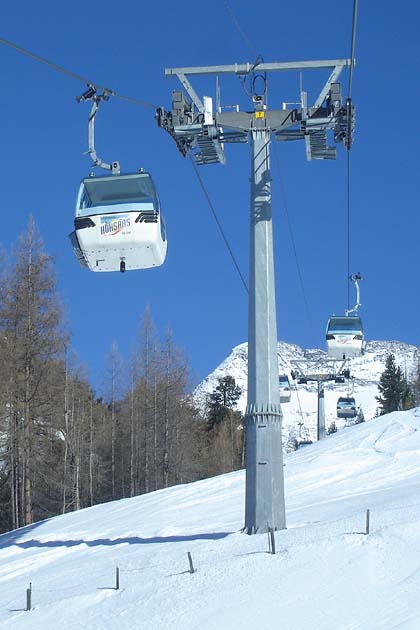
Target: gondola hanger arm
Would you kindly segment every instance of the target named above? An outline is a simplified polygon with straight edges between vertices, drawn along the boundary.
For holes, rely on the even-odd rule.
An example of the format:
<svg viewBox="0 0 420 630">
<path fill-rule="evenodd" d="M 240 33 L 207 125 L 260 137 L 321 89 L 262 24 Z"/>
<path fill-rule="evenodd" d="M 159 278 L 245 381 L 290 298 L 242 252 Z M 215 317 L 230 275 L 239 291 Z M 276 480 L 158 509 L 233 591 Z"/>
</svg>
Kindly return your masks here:
<svg viewBox="0 0 420 630">
<path fill-rule="evenodd" d="M 350 280 L 355 284 L 356 292 L 356 302 L 355 306 L 351 309 L 346 309 L 345 312 L 346 317 L 352 313 L 355 313 L 357 316 L 358 310 L 362 305 L 360 301 L 360 292 L 359 281 L 363 280 L 364 279 L 361 275 L 360 273 L 356 273 L 349 276 L 349 280 Z"/>
<path fill-rule="evenodd" d="M 92 100 L 92 106 L 89 117 L 88 124 L 88 152 L 95 166 L 99 167 L 105 170 L 109 170 L 112 174 L 119 175 L 120 173 L 120 165 L 118 161 L 115 161 L 109 164 L 102 160 L 97 154 L 95 147 L 95 120 L 101 101 L 110 99 L 108 97 L 114 93 L 110 90 L 104 89 L 101 94 L 97 94 L 96 88 L 92 85 L 88 85 L 88 89 L 80 96 L 75 99 L 79 102 L 88 100 Z"/>
</svg>

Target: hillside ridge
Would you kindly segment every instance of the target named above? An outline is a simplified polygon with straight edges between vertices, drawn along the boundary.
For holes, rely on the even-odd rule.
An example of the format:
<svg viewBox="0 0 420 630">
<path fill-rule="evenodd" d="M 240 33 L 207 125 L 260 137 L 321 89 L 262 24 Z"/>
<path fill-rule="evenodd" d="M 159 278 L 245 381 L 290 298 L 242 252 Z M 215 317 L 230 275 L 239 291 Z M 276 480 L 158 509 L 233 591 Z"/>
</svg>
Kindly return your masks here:
<svg viewBox="0 0 420 630">
<path fill-rule="evenodd" d="M 336 403 L 339 396 L 349 394 L 355 397 L 357 405 L 362 408 L 365 420 L 370 420 L 378 414 L 378 403 L 375 398 L 378 394 L 378 385 L 381 374 L 385 368 L 386 358 L 390 353 L 394 354 L 396 362 L 401 368 L 409 380 L 413 379 L 420 363 L 420 348 L 414 345 L 398 341 L 373 340 L 367 342 L 365 354 L 361 357 L 352 359 L 350 365 L 352 379 L 349 384 L 339 385 L 330 382 L 325 385 L 325 402 L 326 428 L 334 421 L 338 428 L 345 427 L 345 422 L 336 418 Z M 285 444 L 302 430 L 313 440 L 316 436 L 317 414 L 317 393 L 316 384 L 298 385 L 291 380 L 290 375 L 294 360 L 307 358 L 319 360 L 322 366 L 322 360 L 327 358 L 326 352 L 318 348 L 305 349 L 296 344 L 278 341 L 278 354 L 279 374 L 287 373 L 293 385 L 291 402 L 282 405 L 283 417 L 283 435 Z M 234 347 L 232 351 L 197 387 L 194 392 L 194 400 L 204 410 L 208 395 L 213 392 L 218 383 L 218 379 L 228 375 L 233 377 L 243 391 L 237 407 L 243 414 L 246 406 L 247 382 L 247 342 Z"/>
</svg>

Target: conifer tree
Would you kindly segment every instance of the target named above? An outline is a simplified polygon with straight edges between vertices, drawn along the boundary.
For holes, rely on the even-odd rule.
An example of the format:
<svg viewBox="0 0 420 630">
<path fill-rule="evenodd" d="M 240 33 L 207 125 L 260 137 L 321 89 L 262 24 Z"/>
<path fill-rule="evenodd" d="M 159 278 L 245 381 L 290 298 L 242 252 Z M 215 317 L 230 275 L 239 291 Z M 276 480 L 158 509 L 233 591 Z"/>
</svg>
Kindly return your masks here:
<svg viewBox="0 0 420 630">
<path fill-rule="evenodd" d="M 218 384 L 215 389 L 210 395 L 208 401 L 207 425 L 209 445 L 209 474 L 218 474 L 239 468 L 243 462 L 243 455 L 244 435 L 242 417 L 241 413 L 234 409 L 242 392 L 241 388 L 237 386 L 233 376 L 228 375 L 218 379 Z"/>
<path fill-rule="evenodd" d="M 416 405 L 420 405 L 420 361 L 417 366 L 417 368 L 412 385 L 412 390 L 414 398 L 415 403 Z"/>
<path fill-rule="evenodd" d="M 228 412 L 235 407 L 242 392 L 241 388 L 236 385 L 235 379 L 232 376 L 228 375 L 224 377 L 218 378 L 218 384 L 215 389 L 210 395 L 208 401 L 208 426 L 209 430 L 213 429 L 216 425 L 220 424 L 226 419 L 229 414 Z"/>
<path fill-rule="evenodd" d="M 411 409 L 414 405 L 414 399 L 407 381 L 400 367 L 396 365 L 394 354 L 388 354 L 386 361 L 385 370 L 381 375 L 378 387 L 380 395 L 375 398 L 379 402 L 381 409 L 380 414 L 382 415 L 393 411 Z"/>
<path fill-rule="evenodd" d="M 404 376 L 402 392 L 401 405 L 403 410 L 412 409 L 415 405 L 415 398 L 407 381 Z"/>
</svg>

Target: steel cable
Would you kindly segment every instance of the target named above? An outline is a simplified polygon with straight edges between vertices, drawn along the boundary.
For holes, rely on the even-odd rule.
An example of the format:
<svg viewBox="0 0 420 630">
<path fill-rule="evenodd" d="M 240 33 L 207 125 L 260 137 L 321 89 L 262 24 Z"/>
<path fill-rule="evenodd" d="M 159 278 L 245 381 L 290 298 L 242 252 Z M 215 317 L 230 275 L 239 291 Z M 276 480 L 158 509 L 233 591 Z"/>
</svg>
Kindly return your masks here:
<svg viewBox="0 0 420 630">
<path fill-rule="evenodd" d="M 117 98 L 143 106 L 155 109 L 157 109 L 157 105 L 154 104 L 147 101 L 119 94 L 113 90 L 97 84 L 84 77 L 69 70 L 34 53 L 3 38 L 0 38 L 0 43 L 38 62 L 43 64 L 52 69 L 80 82 L 93 86 L 98 90 L 107 92 L 109 94 Z"/>
<path fill-rule="evenodd" d="M 351 172 L 350 161 L 351 138 L 347 138 L 347 163 L 346 167 L 347 187 L 347 309 L 350 310 L 350 279 L 351 273 L 350 269 L 351 261 L 350 257 L 351 241 L 350 237 L 351 221 L 351 193 L 350 176 Z M 355 51 L 357 27 L 358 4 L 358 0 L 354 0 L 353 5 L 352 31 L 351 40 L 350 61 L 351 61 L 349 74 L 348 93 L 348 98 L 351 105 L 351 99 L 353 79 L 353 72 L 355 61 Z M 351 114 L 351 108 L 349 113 Z"/>
<path fill-rule="evenodd" d="M 355 61 L 355 50 L 356 38 L 357 26 L 358 4 L 358 0 L 354 0 L 353 7 L 352 32 L 351 45 L 351 49 L 350 58 L 351 62 L 349 74 L 348 95 L 350 99 L 352 92 L 353 72 Z"/>
<path fill-rule="evenodd" d="M 294 255 L 300 285 L 305 306 L 306 315 L 309 323 L 312 329 L 313 325 L 305 289 L 295 241 L 287 203 L 284 184 L 280 172 L 279 160 L 275 151 L 275 156 L 282 195 L 284 209 L 286 216 L 289 234 Z M 227 0 L 224 0 L 223 4 L 235 27 L 252 53 L 256 56 L 256 60 L 253 70 L 257 67 L 259 62 L 262 60 L 262 55 L 258 53 L 252 42 L 246 35 L 241 27 L 237 18 Z M 252 96 L 246 89 L 244 82 L 241 79 L 241 84 L 246 94 L 250 97 Z"/>
<path fill-rule="evenodd" d="M 259 57 L 255 47 L 252 42 L 247 36 L 241 27 L 237 19 L 235 14 L 229 4 L 227 0 L 223 0 L 223 4 L 235 27 L 245 43 L 255 57 Z"/>
<path fill-rule="evenodd" d="M 299 261 L 296 244 L 288 207 L 283 179 L 281 175 L 280 163 L 276 145 L 274 145 L 274 153 L 275 159 L 283 202 L 283 206 L 286 217 L 290 239 L 295 260 L 296 267 L 305 308 L 307 319 L 311 327 L 313 327 L 313 323 L 305 288 L 301 267 Z"/>
<path fill-rule="evenodd" d="M 234 265 L 239 275 L 243 285 L 247 293 L 249 293 L 248 287 L 235 256 L 232 249 L 226 236 L 213 204 L 211 200 L 202 178 L 195 163 L 193 158 L 189 156 L 192 165 L 196 175 L 209 206 L 217 225 L 221 235 L 230 255 Z"/>
<path fill-rule="evenodd" d="M 350 289 L 351 283 L 350 276 L 351 278 L 350 263 L 351 263 L 350 258 L 350 199 L 351 188 L 350 187 L 350 152 L 348 149 L 347 154 L 347 169 L 346 167 L 347 179 L 347 309 L 350 310 Z"/>
</svg>

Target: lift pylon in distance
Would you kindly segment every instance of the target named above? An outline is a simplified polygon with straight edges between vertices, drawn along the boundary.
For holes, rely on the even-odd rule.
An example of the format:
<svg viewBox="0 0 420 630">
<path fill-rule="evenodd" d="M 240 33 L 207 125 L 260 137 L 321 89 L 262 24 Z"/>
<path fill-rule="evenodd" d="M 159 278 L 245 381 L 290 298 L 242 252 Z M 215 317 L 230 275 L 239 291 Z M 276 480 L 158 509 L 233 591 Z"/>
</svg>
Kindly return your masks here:
<svg viewBox="0 0 420 630">
<path fill-rule="evenodd" d="M 291 373 L 293 378 L 299 384 L 306 384 L 309 382 L 313 382 L 317 383 L 317 441 L 322 439 L 326 436 L 325 425 L 325 402 L 324 385 L 329 382 L 342 383 L 350 378 L 349 359 L 336 360 L 331 358 L 327 359 L 321 357 L 311 359 L 299 359 L 292 361 L 294 367 Z"/>
<path fill-rule="evenodd" d="M 251 147 L 250 237 L 249 321 L 248 344 L 248 396 L 246 412 L 247 449 L 246 456 L 246 481 L 245 532 L 252 534 L 285 528 L 284 479 L 281 430 L 282 418 L 280 403 L 278 375 L 274 257 L 273 253 L 270 160 L 270 143 L 273 138 L 279 141 L 304 140 L 307 159 L 335 159 L 336 147 L 330 146 L 329 135 L 337 143 L 350 144 L 354 126 L 354 108 L 343 104 L 338 78 L 344 68 L 350 68 L 352 62 L 347 59 L 332 60 L 270 63 L 259 61 L 253 63 L 165 69 L 165 76 L 177 77 L 183 89 L 172 91 L 172 109 L 157 108 L 156 117 L 158 125 L 170 134 L 183 156 L 192 153 L 198 166 L 226 162 L 225 148 L 228 143 L 249 143 Z M 300 105 L 292 108 L 270 109 L 266 101 L 268 73 L 291 70 L 302 71 L 328 69 L 330 74 L 314 103 L 309 106 L 306 92 L 301 92 Z M 215 100 L 207 96 L 201 99 L 190 82 L 190 77 L 206 75 L 250 77 L 254 89 L 251 95 L 252 105 L 248 111 L 241 111 L 239 105 L 225 109 L 221 103 L 218 80 Z M 264 76 L 262 93 L 255 92 L 255 74 Z M 281 98 L 273 97 L 272 102 L 282 102 Z"/>
<path fill-rule="evenodd" d="M 75 230 L 69 235 L 75 253 L 81 265 L 97 272 L 116 271 L 124 271 L 149 268 L 162 265 L 165 259 L 167 248 L 166 230 L 160 207 L 159 198 L 151 175 L 141 169 L 138 173 L 120 174 L 119 162 L 106 163 L 97 156 L 94 143 L 94 123 L 100 101 L 108 98 L 107 94 L 97 95 L 94 88 L 90 87 L 78 100 L 94 100 L 89 119 L 89 154 L 95 166 L 111 172 L 110 175 L 96 177 L 93 173 L 81 181 L 76 204 L 74 224 Z"/>
</svg>

